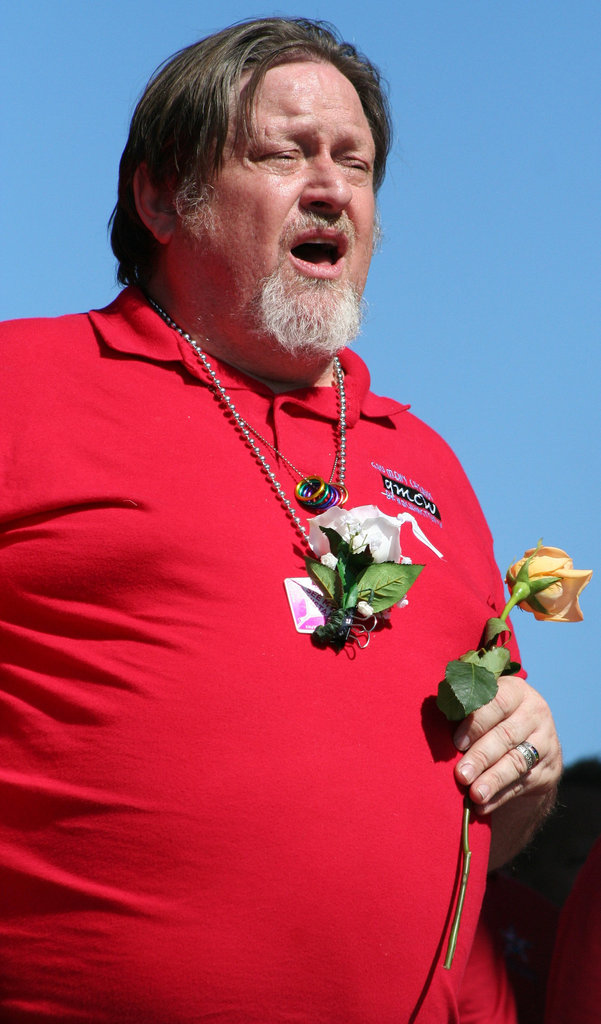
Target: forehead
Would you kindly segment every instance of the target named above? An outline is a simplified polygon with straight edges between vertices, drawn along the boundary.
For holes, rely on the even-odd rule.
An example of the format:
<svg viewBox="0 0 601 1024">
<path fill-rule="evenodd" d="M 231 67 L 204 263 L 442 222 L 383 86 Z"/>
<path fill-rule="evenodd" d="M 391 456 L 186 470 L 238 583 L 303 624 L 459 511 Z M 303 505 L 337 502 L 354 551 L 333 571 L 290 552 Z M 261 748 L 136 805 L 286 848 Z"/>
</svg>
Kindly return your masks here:
<svg viewBox="0 0 601 1024">
<path fill-rule="evenodd" d="M 275 66 L 267 71 L 254 96 L 251 124 L 252 132 L 258 136 L 288 129 L 313 129 L 319 131 L 334 131 L 355 137 L 358 143 L 373 151 L 374 145 L 371 131 L 358 94 L 351 82 L 331 64 L 307 59 Z M 241 93 L 246 83 L 243 79 Z"/>
</svg>

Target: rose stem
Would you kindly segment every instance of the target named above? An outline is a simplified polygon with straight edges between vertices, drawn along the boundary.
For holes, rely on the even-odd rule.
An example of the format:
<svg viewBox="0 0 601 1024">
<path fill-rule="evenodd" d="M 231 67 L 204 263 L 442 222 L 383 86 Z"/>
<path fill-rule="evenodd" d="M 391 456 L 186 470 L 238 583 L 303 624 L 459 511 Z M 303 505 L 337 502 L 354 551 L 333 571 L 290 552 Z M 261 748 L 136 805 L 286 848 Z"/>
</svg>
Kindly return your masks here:
<svg viewBox="0 0 601 1024">
<path fill-rule="evenodd" d="M 506 621 L 508 615 L 515 605 L 524 600 L 530 595 L 531 589 L 529 585 L 523 582 L 518 582 L 513 589 L 509 600 L 500 616 L 501 621 Z"/>
<path fill-rule="evenodd" d="M 471 809 L 471 802 L 467 793 L 464 798 L 464 806 L 462 822 L 462 859 L 463 869 L 457 903 L 450 934 L 446 957 L 444 963 L 444 969 L 450 970 L 453 961 L 466 892 L 470 868 L 471 854 L 469 843 L 469 829 Z"/>
</svg>

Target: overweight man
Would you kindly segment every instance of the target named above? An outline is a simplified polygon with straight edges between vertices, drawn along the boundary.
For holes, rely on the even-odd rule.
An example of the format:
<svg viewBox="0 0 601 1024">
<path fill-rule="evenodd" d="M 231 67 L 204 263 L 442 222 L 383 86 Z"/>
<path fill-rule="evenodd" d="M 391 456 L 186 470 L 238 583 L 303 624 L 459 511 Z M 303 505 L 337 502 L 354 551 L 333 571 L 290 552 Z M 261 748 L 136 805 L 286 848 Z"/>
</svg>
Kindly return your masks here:
<svg viewBox="0 0 601 1024">
<path fill-rule="evenodd" d="M 505 604 L 488 528 L 466 476 L 448 446 L 404 405 L 370 392 L 366 365 L 347 347 L 359 330 L 363 292 L 374 245 L 376 192 L 383 178 L 391 131 L 378 70 L 328 27 L 307 20 L 273 18 L 236 25 L 178 52 L 151 80 L 134 114 L 121 168 L 111 238 L 124 288 L 109 308 L 54 319 L 13 322 L 2 329 L 4 399 L 0 413 L 1 487 L 0 1018 L 6 1024 L 437 1024 L 457 1021 L 460 984 L 475 930 L 488 867 L 501 864 L 525 843 L 554 800 L 561 759 L 552 717 L 543 699 L 520 677 L 501 678 L 498 696 L 457 727 L 448 723 L 433 701 L 447 661 L 478 645 L 485 621 Z M 424 566 L 405 603 L 386 616 L 352 615 L 337 644 L 317 644 L 312 631 L 324 609 L 307 580 L 310 522 L 326 508 L 350 510 L 374 506 L 401 526 L 402 558 Z M 472 868 L 453 967 L 442 967 L 456 885 L 463 794 L 468 791 L 476 810 L 471 828 Z M 390 338 L 390 375 L 403 373 L 402 345 Z M 540 755 L 532 768 L 515 747 L 526 742 Z"/>
</svg>

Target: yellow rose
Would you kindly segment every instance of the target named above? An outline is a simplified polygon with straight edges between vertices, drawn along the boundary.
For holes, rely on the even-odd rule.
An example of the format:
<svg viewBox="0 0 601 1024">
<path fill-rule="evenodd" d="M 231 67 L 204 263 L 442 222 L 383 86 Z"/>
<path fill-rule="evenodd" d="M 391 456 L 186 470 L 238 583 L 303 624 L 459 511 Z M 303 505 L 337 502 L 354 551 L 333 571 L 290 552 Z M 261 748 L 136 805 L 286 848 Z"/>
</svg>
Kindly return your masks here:
<svg viewBox="0 0 601 1024">
<path fill-rule="evenodd" d="M 581 621 L 583 617 L 578 601 L 579 594 L 589 582 L 592 576 L 592 570 L 577 570 L 573 568 L 573 561 L 564 550 L 539 545 L 538 549 L 530 549 L 525 552 L 524 557 L 512 565 L 508 571 L 506 579 L 510 592 L 512 592 L 520 572 L 526 561 L 530 559 L 527 569 L 528 579 L 534 584 L 532 595 L 519 602 L 519 606 L 525 610 L 532 611 L 536 619 L 541 620 L 572 622 Z M 551 577 L 556 577 L 555 581 L 539 589 L 536 582 Z"/>
</svg>

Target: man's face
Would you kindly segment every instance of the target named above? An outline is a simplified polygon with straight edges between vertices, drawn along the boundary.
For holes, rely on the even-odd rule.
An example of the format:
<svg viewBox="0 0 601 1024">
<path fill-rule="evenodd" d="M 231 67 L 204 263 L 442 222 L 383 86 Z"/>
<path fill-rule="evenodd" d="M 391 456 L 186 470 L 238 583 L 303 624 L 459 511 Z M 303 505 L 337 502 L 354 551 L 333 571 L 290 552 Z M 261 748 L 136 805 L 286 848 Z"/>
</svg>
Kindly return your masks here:
<svg viewBox="0 0 601 1024">
<path fill-rule="evenodd" d="M 330 64 L 302 61 L 269 69 L 255 99 L 253 140 L 247 140 L 241 131 L 235 144 L 233 126 L 222 169 L 215 184 L 207 216 L 201 214 L 193 230 L 194 244 L 185 273 L 194 275 L 198 289 L 218 291 L 232 321 L 245 324 L 256 332 L 261 326 L 261 293 L 266 279 L 277 282 L 278 293 L 308 311 L 339 304 L 341 292 L 362 295 L 372 254 L 374 211 L 373 177 L 374 143 L 359 97 L 351 83 Z"/>
</svg>

